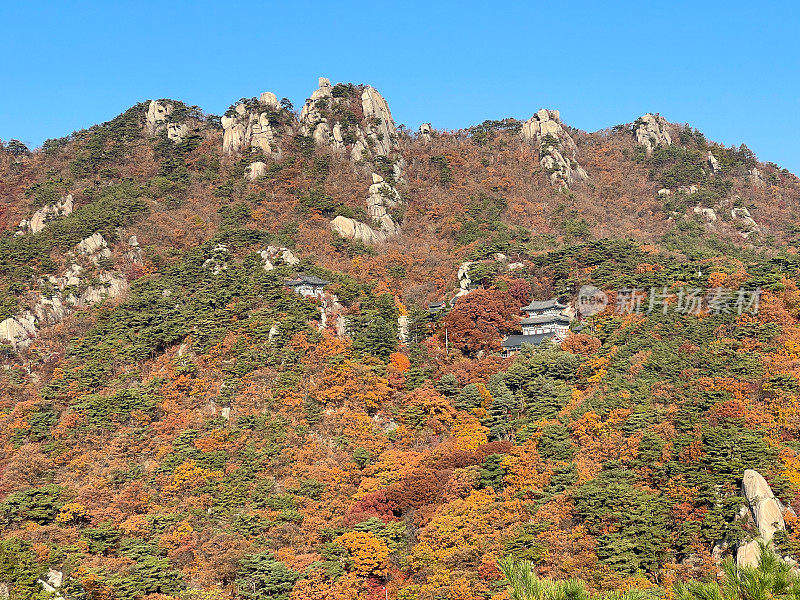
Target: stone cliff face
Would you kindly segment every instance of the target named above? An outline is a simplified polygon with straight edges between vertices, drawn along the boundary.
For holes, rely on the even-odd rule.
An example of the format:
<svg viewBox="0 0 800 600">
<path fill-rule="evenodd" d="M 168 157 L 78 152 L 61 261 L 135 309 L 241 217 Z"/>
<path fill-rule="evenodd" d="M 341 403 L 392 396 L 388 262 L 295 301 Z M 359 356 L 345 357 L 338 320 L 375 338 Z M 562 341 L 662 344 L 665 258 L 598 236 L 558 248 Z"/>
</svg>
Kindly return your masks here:
<svg viewBox="0 0 800 600">
<path fill-rule="evenodd" d="M 242 151 L 247 147 L 261 149 L 265 154 L 280 158 L 281 152 L 279 145 L 281 121 L 284 112 L 275 94 L 271 92 L 263 92 L 257 103 L 246 104 L 241 102 L 236 105 L 232 112 L 222 117 L 221 121 L 223 128 L 223 152 L 229 154 Z"/>
<path fill-rule="evenodd" d="M 523 124 L 520 134 L 524 142 L 537 143 L 539 147 L 540 163 L 547 171 L 551 184 L 568 186 L 574 183 L 588 178 L 588 173 L 577 163 L 577 148 L 573 139 L 564 129 L 561 124 L 559 111 L 554 110 L 541 109 Z"/>
<path fill-rule="evenodd" d="M 368 86 L 362 91 L 361 100 L 365 123 L 362 137 L 366 139 L 366 143 L 360 139 L 354 144 L 353 152 L 370 152 L 373 156 L 378 155 L 388 156 L 395 147 L 397 135 L 395 124 L 386 101 L 374 88 Z"/>
</svg>

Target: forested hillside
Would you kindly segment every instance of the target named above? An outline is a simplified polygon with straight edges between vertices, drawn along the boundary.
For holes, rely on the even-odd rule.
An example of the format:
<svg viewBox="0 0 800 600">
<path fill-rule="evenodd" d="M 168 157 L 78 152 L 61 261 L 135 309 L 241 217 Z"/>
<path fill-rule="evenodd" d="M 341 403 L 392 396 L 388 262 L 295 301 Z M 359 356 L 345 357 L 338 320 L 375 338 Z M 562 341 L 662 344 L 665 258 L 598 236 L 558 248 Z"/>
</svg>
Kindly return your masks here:
<svg viewBox="0 0 800 600">
<path fill-rule="evenodd" d="M 0 593 L 13 599 L 158 600 L 354 599 L 467 600 L 512 598 L 508 586 L 529 564 L 541 579 L 580 579 L 591 594 L 636 589 L 654 597 L 706 598 L 726 559 L 757 566 L 761 543 L 773 569 L 793 568 L 800 557 L 800 256 L 800 180 L 783 168 L 759 161 L 748 148 L 717 145 L 689 125 L 669 123 L 655 112 L 592 134 L 570 127 L 558 112 L 532 105 L 530 120 L 500 119 L 453 131 L 397 126 L 383 97 L 372 87 L 323 80 L 300 110 L 270 92 L 238 101 L 221 117 L 175 100 L 145 100 L 110 121 L 30 149 L 11 139 L 0 150 Z M 555 298 L 569 306 L 570 332 L 562 344 L 546 342 L 503 356 L 503 336 L 518 333 L 525 304 Z M 580 289 L 597 289 L 605 300 L 597 311 L 581 311 Z M 550 583 L 536 600 L 588 597 Z"/>
</svg>

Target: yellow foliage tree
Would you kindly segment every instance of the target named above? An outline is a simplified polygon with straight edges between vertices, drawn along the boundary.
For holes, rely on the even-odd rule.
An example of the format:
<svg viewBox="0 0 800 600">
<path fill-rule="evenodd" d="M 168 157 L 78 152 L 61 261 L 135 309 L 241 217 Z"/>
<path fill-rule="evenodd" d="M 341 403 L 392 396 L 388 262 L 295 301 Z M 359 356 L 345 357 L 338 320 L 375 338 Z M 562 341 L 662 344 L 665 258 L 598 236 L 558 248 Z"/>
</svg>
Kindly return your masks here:
<svg viewBox="0 0 800 600">
<path fill-rule="evenodd" d="M 488 429 L 481 425 L 477 417 L 460 413 L 453 424 L 452 431 L 453 435 L 456 439 L 456 444 L 459 449 L 468 450 L 473 450 L 482 445 L 487 443 L 488 439 L 487 435 Z"/>
<path fill-rule="evenodd" d="M 340 536 L 335 540 L 348 551 L 352 559 L 354 568 L 356 573 L 363 576 L 376 575 L 384 575 L 387 568 L 386 564 L 389 554 L 389 549 L 385 542 L 370 532 L 351 531 Z"/>
</svg>

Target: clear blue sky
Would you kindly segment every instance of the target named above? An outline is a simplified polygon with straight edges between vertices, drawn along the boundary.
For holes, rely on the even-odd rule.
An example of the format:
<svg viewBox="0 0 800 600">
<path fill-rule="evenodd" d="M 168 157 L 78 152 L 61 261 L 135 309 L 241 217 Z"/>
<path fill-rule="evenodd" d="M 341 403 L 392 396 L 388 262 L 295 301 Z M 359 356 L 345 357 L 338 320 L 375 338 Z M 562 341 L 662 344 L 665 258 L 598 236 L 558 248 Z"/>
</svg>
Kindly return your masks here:
<svg viewBox="0 0 800 600">
<path fill-rule="evenodd" d="M 220 114 L 235 100 L 269 90 L 299 105 L 316 87 L 317 76 L 327 76 L 334 82 L 372 83 L 387 98 L 396 121 L 413 128 L 428 120 L 437 128 L 457 129 L 491 118 L 526 118 L 541 107 L 558 108 L 565 123 L 591 131 L 630 121 L 647 111 L 659 112 L 672 122 L 690 122 L 712 140 L 727 144 L 747 143 L 763 161 L 773 161 L 800 174 L 800 9 L 795 1 L 600 1 L 544 2 L 474 1 L 272 2 L 204 0 L 184 1 L 6 1 L 0 2 L 0 25 L 4 47 L 0 71 L 0 139 L 18 138 L 32 145 L 111 118 L 139 100 L 168 97 L 199 105 L 208 112 Z"/>
</svg>

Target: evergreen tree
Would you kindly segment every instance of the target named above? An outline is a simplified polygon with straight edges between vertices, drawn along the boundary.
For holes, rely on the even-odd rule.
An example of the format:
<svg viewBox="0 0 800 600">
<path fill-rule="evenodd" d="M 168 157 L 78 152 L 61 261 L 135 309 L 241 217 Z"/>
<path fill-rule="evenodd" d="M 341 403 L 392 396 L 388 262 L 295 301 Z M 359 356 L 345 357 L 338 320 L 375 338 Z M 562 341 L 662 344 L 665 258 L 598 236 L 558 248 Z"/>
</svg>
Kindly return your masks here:
<svg viewBox="0 0 800 600">
<path fill-rule="evenodd" d="M 438 392 L 447 397 L 450 398 L 457 396 L 460 390 L 460 386 L 457 378 L 452 374 L 446 374 L 439 379 L 435 384 L 435 388 Z"/>
<path fill-rule="evenodd" d="M 508 439 L 513 429 L 514 413 L 518 413 L 518 404 L 514 396 L 505 384 L 502 382 L 491 387 L 490 390 L 493 399 L 488 411 L 489 414 L 485 424 L 490 429 L 489 438 L 495 440 Z"/>
<path fill-rule="evenodd" d="M 470 411 L 471 410 L 480 407 L 483 399 L 476 384 L 468 384 L 461 390 L 455 403 L 455 407 L 460 410 Z"/>
<path fill-rule="evenodd" d="M 290 569 L 282 562 L 275 560 L 269 552 L 263 552 L 258 554 L 246 556 L 241 560 L 236 580 L 237 593 L 239 597 L 249 600 L 260 600 L 264 598 L 279 600 L 287 600 L 292 588 L 301 575 Z"/>
</svg>

